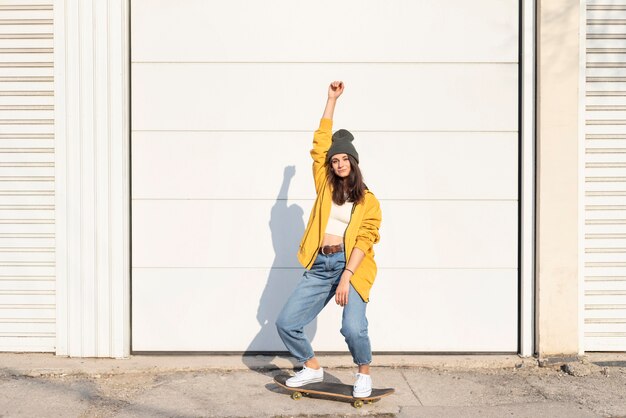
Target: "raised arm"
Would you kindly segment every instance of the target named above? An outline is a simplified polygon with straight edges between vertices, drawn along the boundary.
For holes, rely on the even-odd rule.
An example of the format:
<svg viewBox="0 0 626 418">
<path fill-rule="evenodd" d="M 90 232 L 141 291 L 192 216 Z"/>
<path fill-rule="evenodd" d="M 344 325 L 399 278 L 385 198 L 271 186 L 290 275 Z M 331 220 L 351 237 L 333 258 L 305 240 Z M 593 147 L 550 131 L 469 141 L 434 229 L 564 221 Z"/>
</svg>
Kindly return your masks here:
<svg viewBox="0 0 626 418">
<path fill-rule="evenodd" d="M 330 85 L 328 89 L 328 97 L 327 101 L 322 118 L 325 119 L 333 119 L 334 110 L 336 102 L 339 97 L 343 92 L 344 88 L 343 81 L 333 81 Z"/>
<path fill-rule="evenodd" d="M 327 153 L 332 141 L 332 120 L 337 99 L 343 93 L 344 85 L 342 81 L 333 81 L 328 88 L 328 97 L 322 118 L 318 130 L 315 132 L 313 140 L 313 148 L 311 151 L 311 156 L 313 160 L 313 174 L 316 190 L 319 193 L 324 181 L 326 175 L 324 167 Z"/>
</svg>

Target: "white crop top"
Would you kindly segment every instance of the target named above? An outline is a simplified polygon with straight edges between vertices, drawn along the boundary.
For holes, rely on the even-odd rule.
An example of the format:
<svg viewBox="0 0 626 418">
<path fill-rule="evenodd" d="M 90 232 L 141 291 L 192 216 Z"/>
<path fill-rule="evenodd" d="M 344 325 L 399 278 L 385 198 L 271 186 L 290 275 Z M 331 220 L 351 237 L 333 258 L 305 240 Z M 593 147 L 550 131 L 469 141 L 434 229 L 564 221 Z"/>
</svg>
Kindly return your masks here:
<svg viewBox="0 0 626 418">
<path fill-rule="evenodd" d="M 348 225 L 350 220 L 353 203 L 346 201 L 342 206 L 338 205 L 333 201 L 331 204 L 331 209 L 325 233 L 343 237 Z"/>
</svg>

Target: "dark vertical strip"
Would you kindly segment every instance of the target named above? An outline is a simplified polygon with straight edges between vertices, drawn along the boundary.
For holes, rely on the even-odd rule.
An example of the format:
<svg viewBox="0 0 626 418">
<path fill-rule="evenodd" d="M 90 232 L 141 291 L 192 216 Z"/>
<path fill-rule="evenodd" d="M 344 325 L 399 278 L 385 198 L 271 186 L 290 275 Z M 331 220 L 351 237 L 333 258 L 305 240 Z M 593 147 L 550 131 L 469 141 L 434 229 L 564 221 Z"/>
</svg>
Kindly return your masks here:
<svg viewBox="0 0 626 418">
<path fill-rule="evenodd" d="M 533 84 L 534 86 L 532 99 L 533 101 L 533 132 L 532 136 L 533 140 L 533 165 L 534 169 L 533 176 L 534 204 L 532 209 L 534 222 L 532 230 L 532 242 L 533 258 L 532 273 L 533 281 L 532 285 L 533 291 L 532 296 L 534 309 L 532 313 L 533 346 L 535 355 L 538 354 L 537 327 L 537 300 L 536 265 L 538 257 L 536 232 L 538 228 L 537 205 L 538 184 L 537 180 L 538 164 L 537 156 L 538 144 L 537 138 L 538 104 L 537 100 L 538 82 L 538 23 L 537 19 L 538 7 L 538 0 L 530 0 L 534 2 L 533 26 L 534 30 L 533 37 L 533 49 L 534 53 L 533 70 Z"/>
</svg>

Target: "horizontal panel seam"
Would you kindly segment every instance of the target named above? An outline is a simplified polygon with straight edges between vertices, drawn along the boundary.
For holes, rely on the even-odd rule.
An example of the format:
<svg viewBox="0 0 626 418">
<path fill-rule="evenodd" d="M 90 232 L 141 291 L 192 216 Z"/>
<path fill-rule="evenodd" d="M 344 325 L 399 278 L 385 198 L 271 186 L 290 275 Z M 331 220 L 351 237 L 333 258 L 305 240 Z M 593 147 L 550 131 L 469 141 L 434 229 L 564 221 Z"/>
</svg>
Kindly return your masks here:
<svg viewBox="0 0 626 418">
<path fill-rule="evenodd" d="M 275 198 L 132 198 L 131 201 L 273 201 L 271 202 L 288 201 L 292 202 L 299 201 L 314 201 L 314 198 L 290 198 L 286 199 L 280 198 L 279 199 Z M 405 201 L 442 201 L 481 202 L 485 201 L 502 202 L 518 202 L 518 199 L 479 198 L 419 198 L 409 199 L 405 198 L 401 199 L 387 198 L 382 198 L 378 197 L 378 201 L 396 201 L 400 202 Z"/>
<path fill-rule="evenodd" d="M 205 132 L 228 133 L 311 133 L 312 135 L 313 129 L 295 130 L 261 130 L 263 129 L 239 130 L 199 129 L 193 130 L 189 129 L 185 130 L 181 129 L 134 129 L 130 132 Z M 514 133 L 516 134 L 520 131 L 514 130 L 361 130 L 351 129 L 351 132 L 358 133 Z"/>
<path fill-rule="evenodd" d="M 132 269 L 166 269 L 170 270 L 183 269 L 198 269 L 215 270 L 219 269 L 230 270 L 240 270 L 238 269 L 252 270 L 256 269 L 263 270 L 302 270 L 304 267 L 273 267 L 269 266 L 265 267 L 253 266 L 231 266 L 233 267 L 225 266 L 157 266 L 133 266 Z M 517 271 L 518 267 L 385 267 L 379 266 L 377 270 L 457 270 L 504 270 Z"/>
<path fill-rule="evenodd" d="M 302 64 L 306 65 L 315 64 L 321 64 L 340 65 L 347 64 L 368 65 L 372 64 L 377 65 L 463 65 L 518 65 L 518 61 L 428 61 L 144 61 L 131 61 L 131 64 L 180 64 L 215 64 L 220 65 L 243 64 L 251 65 L 286 64 Z"/>
</svg>

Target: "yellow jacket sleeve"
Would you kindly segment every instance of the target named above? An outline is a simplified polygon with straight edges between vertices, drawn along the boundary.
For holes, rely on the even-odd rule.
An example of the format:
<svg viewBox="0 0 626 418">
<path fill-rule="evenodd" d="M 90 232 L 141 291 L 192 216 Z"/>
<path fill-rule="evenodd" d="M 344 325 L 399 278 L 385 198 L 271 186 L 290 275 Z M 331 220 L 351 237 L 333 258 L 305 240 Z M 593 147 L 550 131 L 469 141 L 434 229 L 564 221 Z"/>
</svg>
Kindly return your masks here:
<svg viewBox="0 0 626 418">
<path fill-rule="evenodd" d="M 316 191 L 319 194 L 326 177 L 326 173 L 325 166 L 327 153 L 332 143 L 332 120 L 323 118 L 320 122 L 319 128 L 314 134 L 313 143 L 313 147 L 310 152 L 313 162 L 313 174 Z"/>
<path fill-rule="evenodd" d="M 357 233 L 355 248 L 359 248 L 366 254 L 371 250 L 374 244 L 378 243 L 380 239 L 379 230 L 382 219 L 382 214 L 379 202 L 373 194 L 369 193 L 368 194 L 371 201 L 365 203 L 366 210 Z"/>
</svg>

